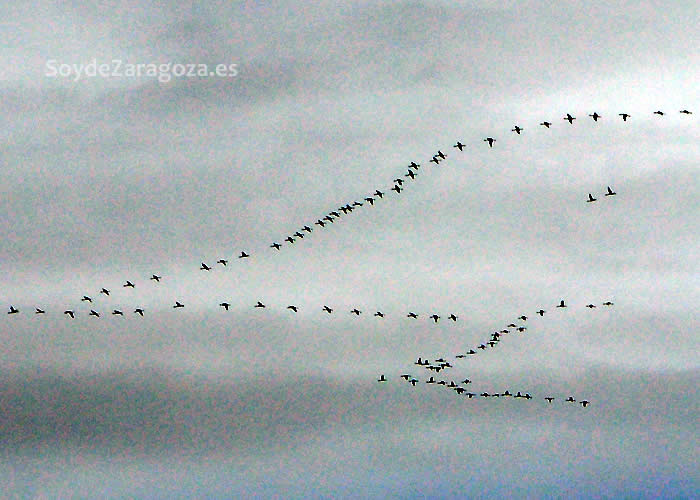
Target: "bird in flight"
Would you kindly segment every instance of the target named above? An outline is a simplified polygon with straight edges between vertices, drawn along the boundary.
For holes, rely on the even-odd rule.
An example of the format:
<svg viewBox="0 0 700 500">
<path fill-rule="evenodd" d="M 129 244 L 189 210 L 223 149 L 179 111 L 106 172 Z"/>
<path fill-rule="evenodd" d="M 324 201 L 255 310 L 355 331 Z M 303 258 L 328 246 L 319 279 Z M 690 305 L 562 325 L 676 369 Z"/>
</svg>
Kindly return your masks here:
<svg viewBox="0 0 700 500">
<path fill-rule="evenodd" d="M 632 115 L 630 115 L 626 113 L 620 113 L 619 116 L 621 116 L 623 120 L 624 121 L 625 121 Z"/>
<path fill-rule="evenodd" d="M 377 381 L 380 382 L 385 382 L 388 380 L 386 379 L 384 374 L 383 373 Z"/>
<path fill-rule="evenodd" d="M 174 304 L 173 308 L 184 308 L 184 304 L 183 304 L 178 301 L 176 301 L 175 306 Z"/>
<path fill-rule="evenodd" d="M 19 313 L 19 309 L 16 308 L 12 305 L 10 305 L 9 310 L 7 314 L 15 314 Z"/>
<path fill-rule="evenodd" d="M 142 308 L 136 308 L 134 311 L 135 314 L 138 314 L 143 317 L 144 315 L 144 309 Z"/>
<path fill-rule="evenodd" d="M 296 313 L 298 310 L 297 306 L 293 305 L 289 305 L 288 307 L 287 305 L 287 309 L 291 310 Z"/>
<path fill-rule="evenodd" d="M 220 259 L 216 262 L 223 265 L 224 266 L 226 266 L 228 262 L 228 260 L 224 259 Z"/>
<path fill-rule="evenodd" d="M 527 327 L 521 326 L 516 328 L 517 330 L 517 331 L 521 332 L 521 333 L 527 329 Z"/>
<path fill-rule="evenodd" d="M 114 309 L 112 313 L 114 315 L 119 315 L 123 316 L 123 312 L 120 310 Z"/>
<path fill-rule="evenodd" d="M 108 296 L 110 295 L 110 291 L 108 289 L 104 288 L 102 288 L 100 292 L 101 293 Z"/>
<path fill-rule="evenodd" d="M 597 201 L 597 199 L 593 197 L 591 193 L 589 193 L 587 202 L 589 203 Z"/>
<path fill-rule="evenodd" d="M 493 143 L 496 142 L 496 139 L 489 137 L 483 140 L 483 141 L 488 143 L 491 148 L 493 147 Z"/>
<path fill-rule="evenodd" d="M 271 245 L 270 244 L 270 248 L 275 248 L 276 250 L 280 250 L 281 246 L 279 243 L 275 242 Z M 317 221 L 317 223 L 319 222 L 321 221 Z"/>
<path fill-rule="evenodd" d="M 589 403 L 590 405 L 590 402 L 586 400 L 582 400 L 584 401 L 580 401 L 580 404 L 585 408 Z"/>
<path fill-rule="evenodd" d="M 597 307 L 593 304 L 589 304 L 585 306 L 590 309 L 595 308 Z"/>
<path fill-rule="evenodd" d="M 682 114 L 684 114 L 688 115 L 692 114 L 692 112 L 686 109 L 682 109 L 684 110 L 678 111 Z"/>
<path fill-rule="evenodd" d="M 513 129 L 510 130 L 514 132 L 516 132 L 519 136 L 523 129 L 517 125 L 515 125 Z"/>
<path fill-rule="evenodd" d="M 132 282 L 127 280 L 123 287 L 128 287 L 135 288 L 135 286 Z"/>
<path fill-rule="evenodd" d="M 551 402 L 556 398 L 552 397 L 547 397 L 543 398 L 549 403 L 553 403 Z"/>
<path fill-rule="evenodd" d="M 450 319 L 455 322 L 459 318 L 454 314 L 450 314 L 448 317 L 448 319 Z"/>
<path fill-rule="evenodd" d="M 74 318 L 74 311 L 70 310 L 66 310 L 65 312 L 64 310 L 64 314 L 70 316 L 72 318 Z"/>
<path fill-rule="evenodd" d="M 100 314 L 94 310 L 91 309 L 89 315 L 91 316 L 100 317 Z"/>
<path fill-rule="evenodd" d="M 257 301 L 257 304 L 253 307 L 258 308 L 263 308 L 267 307 L 260 301 Z"/>
<path fill-rule="evenodd" d="M 402 189 L 397 185 L 394 185 L 391 189 L 397 192 L 398 193 L 400 193 Z"/>
<path fill-rule="evenodd" d="M 660 116 L 662 116 L 665 114 L 662 111 L 658 110 L 652 113 L 655 114 L 656 114 Z"/>
<path fill-rule="evenodd" d="M 301 229 L 309 233 L 313 231 L 313 229 L 307 225 L 306 225 Z M 356 205 L 359 202 L 355 202 Z"/>
<path fill-rule="evenodd" d="M 39 308 L 35 308 L 35 314 L 45 314 L 45 311 Z"/>
<path fill-rule="evenodd" d="M 289 236 L 284 240 L 290 243 L 291 244 L 293 244 L 295 240 L 290 236 Z"/>
<path fill-rule="evenodd" d="M 413 170 L 408 170 L 407 174 L 405 174 L 406 177 L 410 177 L 412 180 L 415 179 L 416 175 Z"/>
<path fill-rule="evenodd" d="M 457 148 L 461 151 L 463 151 L 463 148 L 466 146 L 459 141 L 457 141 L 457 142 L 453 147 Z"/>
<path fill-rule="evenodd" d="M 377 311 L 374 315 L 375 317 L 379 317 L 383 318 L 384 316 L 384 315 L 381 311 Z"/>
<path fill-rule="evenodd" d="M 435 156 L 434 155 L 430 161 L 431 162 L 436 163 L 434 164 L 439 164 L 440 160 Z"/>
<path fill-rule="evenodd" d="M 201 264 L 200 270 L 204 270 L 209 271 L 211 270 L 211 267 L 207 266 L 203 261 Z"/>
<path fill-rule="evenodd" d="M 329 314 L 331 314 L 333 311 L 334 310 L 326 305 L 324 305 L 323 310 Z"/>
<path fill-rule="evenodd" d="M 92 299 L 88 296 L 84 295 L 82 299 L 80 300 L 83 301 L 88 302 L 92 302 Z"/>
<path fill-rule="evenodd" d="M 433 319 L 436 324 L 440 318 L 441 317 L 436 314 L 434 314 L 430 316 L 430 319 Z"/>
<path fill-rule="evenodd" d="M 241 258 L 248 258 L 249 256 L 250 255 L 243 251 L 240 252 L 242 253 L 238 256 L 239 260 Z"/>
<path fill-rule="evenodd" d="M 544 315 L 546 311 L 545 311 L 541 309 L 537 311 L 536 310 L 536 314 L 540 314 L 538 315 L 542 316 Z"/>
<path fill-rule="evenodd" d="M 565 308 L 567 307 L 564 300 L 563 299 L 559 302 L 561 303 L 555 307 L 561 308 Z"/>
<path fill-rule="evenodd" d="M 420 168 L 420 164 L 418 164 L 413 161 L 409 164 L 408 168 L 410 169 L 411 168 L 417 170 Z"/>
<path fill-rule="evenodd" d="M 361 311 L 356 308 L 354 308 L 354 309 L 350 311 L 350 313 L 355 314 L 357 316 L 359 316 L 361 313 Z"/>
<path fill-rule="evenodd" d="M 443 159 L 443 160 L 446 159 L 446 155 L 442 152 L 439 149 L 437 153 L 435 156 L 437 156 Z"/>
<path fill-rule="evenodd" d="M 219 306 L 224 308 L 227 312 L 229 310 L 230 304 L 226 302 L 223 302 L 219 304 Z"/>
<path fill-rule="evenodd" d="M 368 203 L 373 206 L 375 200 L 373 199 L 375 198 L 367 197 L 363 199 Z"/>
<path fill-rule="evenodd" d="M 569 402 L 576 402 L 576 400 L 571 396 L 570 396 L 564 401 Z"/>
<path fill-rule="evenodd" d="M 568 112 L 567 115 L 562 119 L 569 121 L 570 124 L 573 124 L 573 120 L 577 119 L 571 115 Z"/>
<path fill-rule="evenodd" d="M 158 275 L 153 274 L 150 279 L 157 282 L 160 282 L 161 276 L 156 276 Z"/>
<path fill-rule="evenodd" d="M 607 301 L 602 303 L 604 304 L 602 305 L 609 306 L 610 306 L 614 304 L 613 302 Z"/>
<path fill-rule="evenodd" d="M 546 127 L 547 128 L 551 128 L 549 127 L 553 124 L 551 122 L 545 121 L 539 124 Z"/>
<path fill-rule="evenodd" d="M 593 118 L 593 120 L 597 122 L 598 118 L 601 118 L 601 115 L 597 114 L 597 112 L 592 113 L 594 114 L 589 114 L 589 116 Z"/>
<path fill-rule="evenodd" d="M 518 317 L 518 319 L 525 321 L 527 320 L 527 316 L 521 315 L 523 316 Z"/>
<path fill-rule="evenodd" d="M 418 317 L 418 315 L 412 312 L 409 312 L 407 315 L 407 317 L 414 318 L 412 319 L 417 319 Z"/>
<path fill-rule="evenodd" d="M 607 186 L 607 194 L 606 192 L 605 196 L 613 196 L 617 194 L 617 193 L 613 191 L 610 187 L 611 186 Z"/>
</svg>

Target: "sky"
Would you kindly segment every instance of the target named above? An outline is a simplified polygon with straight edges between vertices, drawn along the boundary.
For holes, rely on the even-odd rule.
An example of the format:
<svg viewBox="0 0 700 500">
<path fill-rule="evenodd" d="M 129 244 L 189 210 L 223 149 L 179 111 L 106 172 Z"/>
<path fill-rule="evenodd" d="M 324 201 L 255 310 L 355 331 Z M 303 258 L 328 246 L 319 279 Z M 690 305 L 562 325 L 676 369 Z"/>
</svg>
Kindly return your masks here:
<svg viewBox="0 0 700 500">
<path fill-rule="evenodd" d="M 0 5 L 0 137 L 2 152 L 0 267 L 0 481 L 9 497 L 270 498 L 690 498 L 698 496 L 698 307 L 700 301 L 698 175 L 700 169 L 698 10 L 693 2 L 452 2 L 162 2 L 147 4 L 131 1 L 90 6 L 76 1 Z M 125 66 L 177 64 L 227 68 L 225 76 L 125 75 Z M 314 222 L 356 200 L 364 205 L 322 227 Z M 445 359 L 453 366 L 436 373 L 414 364 L 417 358 Z M 77 72 L 91 62 L 108 65 L 108 77 Z M 474 399 L 426 380 L 463 383 Z M 478 349 L 494 332 L 506 329 L 496 346 Z M 533 399 L 479 396 L 503 392 L 531 394 Z M 420 165 L 415 180 L 405 177 L 413 160 Z M 429 161 L 440 149 L 447 158 L 438 164 Z M 405 190 L 391 191 L 398 177 Z"/>
</svg>

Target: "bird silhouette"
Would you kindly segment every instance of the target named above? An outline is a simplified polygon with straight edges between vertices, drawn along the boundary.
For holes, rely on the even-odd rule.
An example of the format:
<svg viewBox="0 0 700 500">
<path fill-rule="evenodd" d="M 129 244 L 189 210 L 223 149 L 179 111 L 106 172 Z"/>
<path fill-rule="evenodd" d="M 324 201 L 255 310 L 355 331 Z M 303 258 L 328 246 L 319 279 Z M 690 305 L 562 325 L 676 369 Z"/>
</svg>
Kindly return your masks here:
<svg viewBox="0 0 700 500">
<path fill-rule="evenodd" d="M 307 232 L 310 233 L 314 230 L 306 224 L 302 229 L 302 230 Z M 359 202 L 354 202 L 357 203 Z"/>
<path fill-rule="evenodd" d="M 407 317 L 414 318 L 412 319 L 417 319 L 418 317 L 418 315 L 416 313 L 410 312 L 407 315 Z"/>
<path fill-rule="evenodd" d="M 604 302 L 603 301 L 603 305 L 607 306 L 611 306 L 615 303 L 608 301 Z"/>
<path fill-rule="evenodd" d="M 35 308 L 35 314 L 45 314 L 45 311 L 39 308 Z"/>
<path fill-rule="evenodd" d="M 270 244 L 270 248 L 275 248 L 276 250 L 280 250 L 281 246 L 279 243 L 275 242 L 271 245 Z"/>
<path fill-rule="evenodd" d="M 388 380 L 386 379 L 384 374 L 382 374 L 378 380 L 378 382 L 385 382 Z"/>
<path fill-rule="evenodd" d="M 545 121 L 539 124 L 546 127 L 547 128 L 551 128 L 549 127 L 553 124 L 551 122 Z"/>
<path fill-rule="evenodd" d="M 407 174 L 405 174 L 406 177 L 410 177 L 411 179 L 415 179 L 416 174 L 412 171 L 414 170 L 408 170 Z"/>
<path fill-rule="evenodd" d="M 586 400 L 582 400 L 581 402 L 580 400 L 580 404 L 585 408 L 589 403 L 590 405 L 590 402 Z"/>
<path fill-rule="evenodd" d="M 211 270 L 211 266 L 210 268 L 206 263 L 202 262 L 201 265 L 200 270 L 204 270 L 209 271 Z"/>
<path fill-rule="evenodd" d="M 526 321 L 527 320 L 527 316 L 521 315 L 523 316 L 521 316 L 517 318 L 523 321 Z"/>
<path fill-rule="evenodd" d="M 12 305 L 10 305 L 9 308 L 9 310 L 7 314 L 15 314 L 19 313 L 19 309 L 16 308 Z"/>
<path fill-rule="evenodd" d="M 70 310 L 66 310 L 65 312 L 64 310 L 64 314 L 70 316 L 72 318 L 74 318 L 74 311 Z"/>
<path fill-rule="evenodd" d="M 224 266 L 226 266 L 228 262 L 228 260 L 224 259 L 220 259 L 216 262 L 223 265 Z"/>
<path fill-rule="evenodd" d="M 556 398 L 552 397 L 547 397 L 543 398 L 549 403 L 553 403 L 551 402 Z"/>
<path fill-rule="evenodd" d="M 420 168 L 420 164 L 418 164 L 413 161 L 409 164 L 408 168 L 411 168 L 417 170 Z"/>
<path fill-rule="evenodd" d="M 491 148 L 493 147 L 493 143 L 496 142 L 496 139 L 489 137 L 483 140 L 483 141 L 488 143 Z"/>
<path fill-rule="evenodd" d="M 463 148 L 466 146 L 459 141 L 452 147 L 458 148 L 461 151 L 463 151 Z"/>
<path fill-rule="evenodd" d="M 430 316 L 430 319 L 433 319 L 436 324 L 439 320 L 441 317 L 435 314 L 434 314 Z"/>
<path fill-rule="evenodd" d="M 253 307 L 258 308 L 265 308 L 266 306 L 260 301 L 258 301 L 256 305 Z"/>
<path fill-rule="evenodd" d="M 537 311 L 536 310 L 536 314 L 540 314 L 538 315 L 542 316 L 544 315 L 546 311 L 545 311 L 541 309 Z"/>
<path fill-rule="evenodd" d="M 523 129 L 517 125 L 515 125 L 513 129 L 510 130 L 514 132 L 516 132 L 519 136 Z"/>
<path fill-rule="evenodd" d="M 134 311 L 135 314 L 138 314 L 143 317 L 144 315 L 144 309 L 142 308 L 136 308 Z"/>
<path fill-rule="evenodd" d="M 160 282 L 161 278 L 162 277 L 155 274 L 152 274 L 150 280 L 152 280 L 156 282 Z"/>
<path fill-rule="evenodd" d="M 390 189 L 396 191 L 398 193 L 400 193 L 402 189 L 397 185 L 395 185 Z"/>
<path fill-rule="evenodd" d="M 376 317 L 382 317 L 383 319 L 384 315 L 381 311 L 377 311 L 374 315 Z"/>
<path fill-rule="evenodd" d="M 439 164 L 440 160 L 437 158 L 439 157 L 433 156 L 430 161 L 431 162 L 436 163 L 434 164 Z"/>
<path fill-rule="evenodd" d="M 384 193 L 380 192 L 382 191 L 376 190 L 374 194 L 374 196 L 376 196 L 380 198 L 382 198 Z"/>
<path fill-rule="evenodd" d="M 288 307 L 287 305 L 287 309 L 291 310 L 296 313 L 298 310 L 297 306 L 293 305 L 289 305 Z"/>
<path fill-rule="evenodd" d="M 324 227 L 326 223 L 323 220 L 319 219 L 315 222 L 315 224 L 321 226 L 319 227 Z"/>
<path fill-rule="evenodd" d="M 570 396 L 564 401 L 569 402 L 576 402 L 576 400 L 571 396 Z"/>
<path fill-rule="evenodd" d="M 605 193 L 605 196 L 613 196 L 617 194 L 617 193 L 613 191 L 610 187 L 611 186 L 607 186 L 607 193 Z"/>
<path fill-rule="evenodd" d="M 474 355 L 478 353 L 472 349 L 466 353 L 469 355 Z"/>
<path fill-rule="evenodd" d="M 599 118 L 602 116 L 596 113 L 598 112 L 594 112 L 593 114 L 589 114 L 589 116 L 593 118 L 593 120 L 597 122 L 598 118 Z"/>
<path fill-rule="evenodd" d="M 410 382 L 408 383 L 410 383 L 415 387 L 418 381 L 417 379 L 412 379 L 408 381 Z"/>
<path fill-rule="evenodd" d="M 658 114 L 657 115 L 661 116 L 665 115 L 663 114 L 665 113 L 659 110 L 656 111 L 652 113 L 654 114 Z"/>
<path fill-rule="evenodd" d="M 223 302 L 219 304 L 219 306 L 224 308 L 227 312 L 229 310 L 230 304 L 231 303 Z"/>
<path fill-rule="evenodd" d="M 184 308 L 184 305 L 178 301 L 176 301 L 175 306 L 174 304 L 173 308 Z"/>
<path fill-rule="evenodd" d="M 249 256 L 250 255 L 243 251 L 241 251 L 241 253 L 238 257 L 239 259 L 244 258 L 248 258 Z"/>
<path fill-rule="evenodd" d="M 449 320 L 450 318 L 453 322 L 457 322 L 455 321 L 459 318 L 454 314 L 450 314 L 448 317 Z"/>
<path fill-rule="evenodd" d="M 573 122 L 576 118 L 571 115 L 568 112 L 567 115 L 562 119 L 569 121 L 570 124 L 573 124 Z"/>
<path fill-rule="evenodd" d="M 375 198 L 367 197 L 363 199 L 368 203 L 373 206 L 375 200 L 373 199 Z"/>
<path fill-rule="evenodd" d="M 442 152 L 439 149 L 436 155 L 437 156 L 443 159 L 446 159 L 446 155 Z"/>
<path fill-rule="evenodd" d="M 435 381 L 433 376 L 432 376 L 425 382 L 428 384 L 434 384 L 437 382 Z"/>
<path fill-rule="evenodd" d="M 627 121 L 627 117 L 628 119 L 630 116 L 629 114 L 625 113 L 624 113 L 617 114 L 622 117 L 623 121 Z"/>
<path fill-rule="evenodd" d="M 564 300 L 562 299 L 560 302 L 560 304 L 555 307 L 559 308 L 565 308 L 567 307 Z"/>
<path fill-rule="evenodd" d="M 326 305 L 324 305 L 323 310 L 328 313 L 331 314 L 333 311 L 334 310 Z"/>
<path fill-rule="evenodd" d="M 123 316 L 123 312 L 120 310 L 114 309 L 112 313 L 112 315 L 119 315 Z"/>
<path fill-rule="evenodd" d="M 686 109 L 682 109 L 684 110 L 678 111 L 682 114 L 684 114 L 688 115 L 692 114 L 692 112 Z"/>
<path fill-rule="evenodd" d="M 361 311 L 355 308 L 351 310 L 350 313 L 355 314 L 357 316 L 359 316 L 361 313 Z"/>
<path fill-rule="evenodd" d="M 291 244 L 293 244 L 295 240 L 290 236 L 289 236 L 284 240 L 287 241 Z"/>
<path fill-rule="evenodd" d="M 90 316 L 100 317 L 100 314 L 94 310 L 91 309 L 89 315 Z"/>
<path fill-rule="evenodd" d="M 108 289 L 104 288 L 102 288 L 100 292 L 101 293 L 108 296 L 110 295 L 110 291 Z"/>
<path fill-rule="evenodd" d="M 132 282 L 127 280 L 123 287 L 128 287 L 135 288 L 135 286 Z"/>
<path fill-rule="evenodd" d="M 89 296 L 84 295 L 82 299 L 80 300 L 86 302 L 90 302 L 91 304 L 92 300 Z"/>
<path fill-rule="evenodd" d="M 516 328 L 517 331 L 522 332 L 526 330 L 527 328 L 528 327 L 521 326 Z"/>
<path fill-rule="evenodd" d="M 597 201 L 597 199 L 593 197 L 591 193 L 589 193 L 587 202 L 589 203 Z"/>
</svg>

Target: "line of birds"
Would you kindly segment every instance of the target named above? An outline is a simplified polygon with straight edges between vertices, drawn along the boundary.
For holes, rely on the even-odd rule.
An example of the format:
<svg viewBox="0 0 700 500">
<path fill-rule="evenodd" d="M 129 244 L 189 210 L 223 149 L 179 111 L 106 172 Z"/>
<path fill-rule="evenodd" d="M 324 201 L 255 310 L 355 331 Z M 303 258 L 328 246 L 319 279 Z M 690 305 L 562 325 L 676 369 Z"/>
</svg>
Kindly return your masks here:
<svg viewBox="0 0 700 500">
<path fill-rule="evenodd" d="M 443 316 L 434 313 L 429 316 L 426 312 L 425 317 L 437 324 Z M 11 304 L 6 314 L 11 315 L 20 313 L 20 309 Z M 417 319 L 422 315 L 409 310 L 405 317 L 412 319 Z M 71 318 L 75 318 L 76 313 L 75 309 L 66 309 L 63 313 Z M 363 315 L 363 311 L 353 307 L 348 313 L 358 316 Z M 217 305 L 227 311 L 231 308 L 231 303 L 225 301 Z M 332 314 L 336 310 L 326 305 L 320 309 L 328 314 Z M 296 314 L 299 310 L 298 305 L 289 305 L 285 308 Z M 458 321 L 459 316 L 451 312 L 446 318 L 454 322 Z M 141 307 L 136 307 L 133 312 L 143 317 L 145 309 Z M 378 310 L 371 315 L 374 317 L 383 318 L 387 315 L 383 312 Z M 258 301 L 252 308 L 262 309 L 268 306 L 262 302 Z M 84 295 L 80 302 L 93 303 L 92 297 Z M 90 308 L 89 316 L 101 317 L 101 313 Z M 34 314 L 46 314 L 46 310 L 35 306 Z M 177 309 L 186 307 L 182 302 L 176 301 L 172 308 Z M 119 309 L 113 309 L 112 315 L 124 316 L 123 310 Z M 509 327 L 512 327 L 521 332 L 527 327 L 510 324 Z M 110 295 L 110 291 L 104 288 L 99 292 L 105 295 Z M 602 304 L 608 306 L 613 305 L 611 301 L 607 301 Z M 563 301 L 556 307 L 567 307 Z M 544 315 L 545 311 L 541 309 L 536 314 Z M 585 306 L 591 308 L 595 308 L 595 304 L 589 304 Z M 527 317 L 523 315 L 518 318 L 526 321 Z"/>
<path fill-rule="evenodd" d="M 477 349 L 484 350 L 496 347 L 503 337 L 515 331 L 522 333 L 528 328 L 510 321 L 503 329 L 491 333 L 488 341 L 482 343 L 477 347 L 453 356 L 456 361 L 478 354 Z M 467 392 L 466 388 L 460 386 L 453 381 L 448 384 L 446 380 L 436 380 L 432 374 L 424 383 L 442 385 L 455 390 L 459 394 L 464 394 L 471 398 L 478 395 L 482 397 L 509 397 L 531 399 L 529 392 L 523 395 L 519 392 L 514 395 L 507 391 L 503 393 L 493 393 L 484 392 L 480 394 Z M 449 361 L 450 357 L 440 357 L 430 361 L 427 357 L 419 356 L 413 364 L 435 373 L 456 367 Z M 421 381 L 411 374 L 403 374 L 399 376 L 414 386 Z M 570 306 L 562 299 L 554 308 L 559 309 L 565 309 Z M 520 322 L 526 322 L 529 318 L 523 314 L 516 319 Z M 470 385 L 473 381 L 467 378 L 460 382 L 463 386 Z M 542 317 L 547 313 L 541 308 L 534 313 Z M 556 398 L 551 395 L 544 398 L 548 403 L 552 403 Z M 607 307 L 615 305 L 612 301 L 608 300 L 601 304 Z M 578 402 L 585 408 L 590 403 L 587 399 Z M 389 381 L 382 373 L 377 381 L 382 382 Z M 585 307 L 589 309 L 598 308 L 594 303 L 588 303 Z M 570 403 L 577 401 L 570 395 L 564 402 Z"/>
</svg>

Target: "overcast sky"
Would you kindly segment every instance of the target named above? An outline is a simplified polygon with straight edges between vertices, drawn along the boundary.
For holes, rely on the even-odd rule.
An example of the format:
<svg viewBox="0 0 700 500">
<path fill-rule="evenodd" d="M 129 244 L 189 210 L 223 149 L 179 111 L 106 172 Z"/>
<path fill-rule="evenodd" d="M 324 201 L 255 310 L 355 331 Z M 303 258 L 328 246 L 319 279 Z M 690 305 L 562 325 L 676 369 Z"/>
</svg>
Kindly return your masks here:
<svg viewBox="0 0 700 500">
<path fill-rule="evenodd" d="M 700 168 L 698 8 L 695 2 L 611 2 L 544 6 L 539 2 L 234 2 L 124 2 L 100 8 L 70 1 L 0 6 L 0 126 L 2 154 L 0 266 L 0 482 L 12 497 L 567 497 L 687 498 L 698 495 L 698 305 L 700 301 L 698 176 Z M 52 67 L 93 63 L 124 66 L 173 63 L 236 67 L 228 76 L 171 77 L 48 75 Z M 448 382 L 469 379 L 472 392 L 528 392 L 534 399 L 468 397 L 425 381 L 431 376 Z M 364 205 L 321 228 L 314 221 L 355 200 Z M 522 334 L 511 329 L 494 348 L 475 349 L 511 322 L 528 327 Z M 453 367 L 437 373 L 413 364 L 417 357 L 449 360 Z M 314 230 L 292 244 L 283 240 L 306 225 Z M 415 181 L 405 177 L 411 160 L 420 164 Z M 439 148 L 448 157 L 438 165 L 429 161 Z M 589 407 L 563 402 L 567 396 L 590 401 Z M 379 189 L 385 194 L 370 206 L 364 199 Z M 390 190 L 399 176 L 406 181 L 400 194 Z M 399 377 L 403 373 L 418 379 L 415 388 Z M 479 354 L 457 359 L 471 348 Z"/>
</svg>

